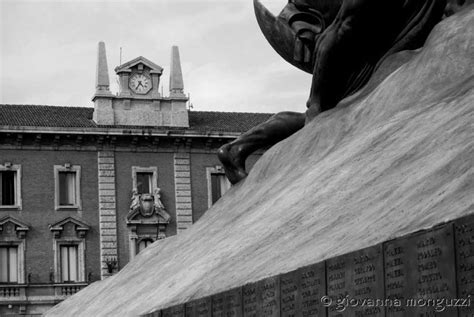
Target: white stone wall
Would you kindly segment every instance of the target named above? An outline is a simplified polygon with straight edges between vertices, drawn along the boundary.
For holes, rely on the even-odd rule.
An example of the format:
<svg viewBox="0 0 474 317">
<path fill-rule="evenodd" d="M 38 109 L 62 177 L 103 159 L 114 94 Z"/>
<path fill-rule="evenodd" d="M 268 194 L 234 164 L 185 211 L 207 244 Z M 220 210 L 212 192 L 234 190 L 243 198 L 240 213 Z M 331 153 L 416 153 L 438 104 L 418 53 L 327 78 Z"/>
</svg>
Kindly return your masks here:
<svg viewBox="0 0 474 317">
<path fill-rule="evenodd" d="M 120 125 L 143 126 L 164 126 L 189 127 L 188 112 L 186 108 L 186 98 L 175 99 L 161 98 L 162 99 L 138 98 L 129 99 L 125 98 L 107 98 L 95 97 L 94 121 L 103 125 Z"/>
<path fill-rule="evenodd" d="M 93 119 L 97 124 L 104 125 L 114 125 L 114 113 L 112 103 L 112 98 L 107 98 L 95 97 L 94 100 L 94 108 Z"/>
</svg>

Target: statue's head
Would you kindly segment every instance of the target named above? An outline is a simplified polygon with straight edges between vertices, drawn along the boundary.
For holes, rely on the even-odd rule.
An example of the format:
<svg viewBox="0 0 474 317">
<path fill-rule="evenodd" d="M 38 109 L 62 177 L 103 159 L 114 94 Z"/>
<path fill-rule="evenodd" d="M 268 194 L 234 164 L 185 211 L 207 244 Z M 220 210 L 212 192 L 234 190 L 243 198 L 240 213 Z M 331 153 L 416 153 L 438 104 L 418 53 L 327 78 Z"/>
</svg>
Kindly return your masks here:
<svg viewBox="0 0 474 317">
<path fill-rule="evenodd" d="M 289 63 L 313 75 L 312 89 L 308 106 L 313 106 L 315 113 L 332 108 L 344 97 L 358 90 L 365 84 L 384 58 L 396 52 L 407 49 L 415 49 L 422 46 L 427 36 L 433 27 L 439 20 L 446 5 L 446 0 L 367 1 L 363 0 L 289 0 L 279 15 L 275 16 L 263 6 L 260 0 L 254 0 L 255 13 L 259 25 L 265 37 L 276 51 Z M 456 3 L 451 7 L 466 0 L 449 0 Z"/>
<path fill-rule="evenodd" d="M 284 7 L 280 14 L 276 17 L 261 4 L 259 0 L 254 0 L 254 6 L 257 20 L 262 31 L 269 42 L 276 51 L 286 60 L 293 65 L 309 73 L 312 73 L 314 60 L 313 56 L 315 43 L 318 37 L 335 18 L 342 4 L 342 0 L 289 0 L 288 4 Z"/>
</svg>

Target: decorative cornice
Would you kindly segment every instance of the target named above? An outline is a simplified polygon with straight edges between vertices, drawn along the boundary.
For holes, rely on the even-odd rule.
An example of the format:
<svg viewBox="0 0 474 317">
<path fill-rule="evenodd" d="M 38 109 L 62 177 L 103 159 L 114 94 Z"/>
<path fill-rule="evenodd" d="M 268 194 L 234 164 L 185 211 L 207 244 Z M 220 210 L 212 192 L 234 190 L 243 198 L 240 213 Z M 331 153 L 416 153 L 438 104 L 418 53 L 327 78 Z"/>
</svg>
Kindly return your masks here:
<svg viewBox="0 0 474 317">
<path fill-rule="evenodd" d="M 0 234 L 3 230 L 3 226 L 7 223 L 9 222 L 15 225 L 15 230 L 17 234 L 18 238 L 23 239 L 26 237 L 26 234 L 29 229 L 28 225 L 15 218 L 10 216 L 6 216 L 0 220 Z"/>
<path fill-rule="evenodd" d="M 193 134 L 182 134 L 179 132 L 168 130 L 160 134 L 148 133 L 127 133 L 123 130 L 121 134 L 91 133 L 76 133 L 69 131 L 47 131 L 49 132 L 32 131 L 27 133 L 21 130 L 8 132 L 0 130 L 0 148 L 5 149 L 23 149 L 27 150 L 31 149 L 35 150 L 39 149 L 50 150 L 100 150 L 106 148 L 117 150 L 123 149 L 135 151 L 145 151 L 154 152 L 168 149 L 174 151 L 178 148 L 183 148 L 187 150 L 195 149 L 201 149 L 207 151 L 212 150 L 211 146 L 217 149 L 220 146 L 235 139 L 238 135 L 210 135 L 209 133 Z M 20 139 L 17 135 L 21 135 Z"/>
<path fill-rule="evenodd" d="M 80 128 L 58 127 L 53 128 L 45 127 L 29 127 L 7 126 L 0 126 L 0 133 L 24 133 L 47 134 L 56 134 L 60 135 L 67 134 L 98 135 L 113 135 L 117 136 L 124 135 L 126 136 L 131 135 L 144 136 L 142 135 L 152 136 L 167 137 L 172 136 L 170 137 L 213 138 L 235 138 L 242 134 L 242 132 L 200 131 L 189 129 L 184 130 L 182 129 L 177 130 L 169 129 L 158 130 L 158 129 L 145 127 L 141 128 L 104 128 L 100 127 L 86 128 Z"/>
<path fill-rule="evenodd" d="M 140 56 L 134 59 L 115 68 L 115 71 L 117 74 L 123 72 L 130 72 L 132 67 L 140 63 L 144 64 L 145 65 L 150 68 L 153 72 L 160 74 L 163 72 L 163 68 L 160 66 L 154 63 L 142 56 Z"/>
<path fill-rule="evenodd" d="M 88 230 L 90 230 L 90 226 L 83 222 L 79 220 L 72 217 L 68 217 L 60 221 L 49 226 L 49 228 L 53 233 L 55 238 L 60 238 L 61 234 L 64 229 L 64 227 L 67 223 L 71 223 L 75 225 L 75 231 L 77 232 L 77 236 L 80 238 L 84 238 Z"/>
</svg>

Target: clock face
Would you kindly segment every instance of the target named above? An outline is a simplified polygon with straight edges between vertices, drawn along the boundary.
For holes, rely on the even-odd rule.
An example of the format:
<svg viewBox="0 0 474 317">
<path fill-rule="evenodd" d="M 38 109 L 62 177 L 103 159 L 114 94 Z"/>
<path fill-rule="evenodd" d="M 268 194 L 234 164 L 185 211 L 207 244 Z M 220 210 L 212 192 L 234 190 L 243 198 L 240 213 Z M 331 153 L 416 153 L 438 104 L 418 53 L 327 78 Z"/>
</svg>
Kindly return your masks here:
<svg viewBox="0 0 474 317">
<path fill-rule="evenodd" d="M 130 78 L 129 85 L 130 89 L 136 93 L 139 94 L 145 94 L 149 92 L 152 87 L 151 81 L 150 79 L 147 75 L 141 74 L 135 74 Z"/>
</svg>

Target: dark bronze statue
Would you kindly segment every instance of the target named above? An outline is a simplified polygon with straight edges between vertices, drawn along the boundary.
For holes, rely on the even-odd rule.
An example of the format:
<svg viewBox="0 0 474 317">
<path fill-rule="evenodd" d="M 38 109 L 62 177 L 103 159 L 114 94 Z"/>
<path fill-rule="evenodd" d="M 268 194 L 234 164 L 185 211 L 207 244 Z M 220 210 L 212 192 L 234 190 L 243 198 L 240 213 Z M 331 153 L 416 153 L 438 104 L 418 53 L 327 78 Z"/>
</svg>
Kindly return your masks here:
<svg viewBox="0 0 474 317">
<path fill-rule="evenodd" d="M 258 1 L 254 0 L 255 13 L 260 27 L 266 38 L 272 46 L 285 60 L 302 70 L 312 74 L 312 84 L 306 113 L 284 112 L 276 114 L 267 121 L 246 132 L 234 141 L 221 147 L 218 152 L 218 156 L 224 167 L 229 181 L 234 184 L 247 176 L 245 165 L 246 158 L 256 150 L 273 145 L 295 133 L 320 113 L 334 108 L 339 101 L 361 89 L 368 81 L 375 70 L 386 57 L 402 50 L 409 50 L 421 47 L 435 24 L 441 20 L 446 4 L 446 0 L 290 0 L 277 18 Z"/>
</svg>

